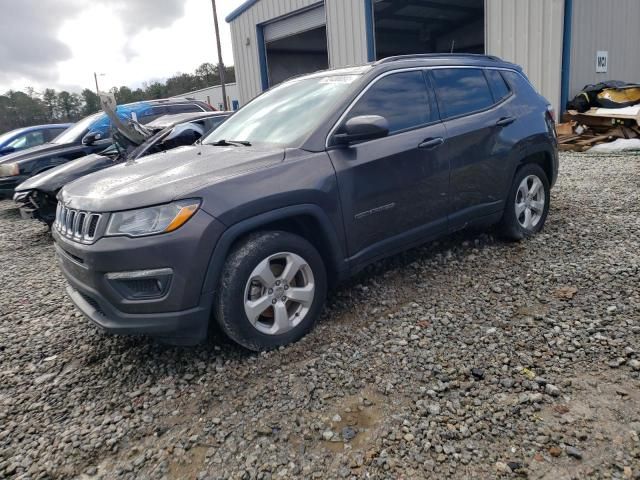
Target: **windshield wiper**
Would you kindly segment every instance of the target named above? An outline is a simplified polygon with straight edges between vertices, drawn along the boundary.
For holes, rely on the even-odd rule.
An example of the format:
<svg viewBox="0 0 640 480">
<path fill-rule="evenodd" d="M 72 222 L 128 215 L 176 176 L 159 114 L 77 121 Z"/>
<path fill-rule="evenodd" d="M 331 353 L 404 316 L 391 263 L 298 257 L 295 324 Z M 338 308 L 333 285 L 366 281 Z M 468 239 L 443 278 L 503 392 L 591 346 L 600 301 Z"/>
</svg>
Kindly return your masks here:
<svg viewBox="0 0 640 480">
<path fill-rule="evenodd" d="M 243 141 L 225 140 L 223 139 L 218 141 L 211 144 L 211 145 L 216 146 L 244 146 L 248 147 L 251 146 L 251 142 L 247 141 Z"/>
</svg>

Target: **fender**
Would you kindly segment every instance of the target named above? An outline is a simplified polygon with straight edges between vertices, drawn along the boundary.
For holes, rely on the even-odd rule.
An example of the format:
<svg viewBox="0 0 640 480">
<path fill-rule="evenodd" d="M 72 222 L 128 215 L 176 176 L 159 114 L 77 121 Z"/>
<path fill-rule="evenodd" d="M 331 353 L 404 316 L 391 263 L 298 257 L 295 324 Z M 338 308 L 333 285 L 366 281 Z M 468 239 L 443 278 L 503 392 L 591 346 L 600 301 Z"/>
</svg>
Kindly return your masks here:
<svg viewBox="0 0 640 480">
<path fill-rule="evenodd" d="M 535 142 L 530 143 L 527 149 L 527 156 L 531 156 L 537 154 L 543 154 L 550 159 L 551 178 L 548 179 L 551 187 L 553 187 L 557 180 L 559 169 L 559 160 L 557 148 L 557 144 L 553 143 L 546 135 L 545 138 Z"/>
<path fill-rule="evenodd" d="M 348 276 L 348 267 L 344 253 L 344 249 L 338 240 L 337 235 L 327 215 L 319 206 L 312 204 L 301 204 L 281 208 L 245 219 L 229 227 L 220 237 L 212 253 L 207 270 L 202 290 L 202 295 L 210 295 L 215 291 L 224 263 L 233 244 L 240 237 L 262 226 L 278 221 L 306 215 L 313 217 L 320 225 L 324 236 L 330 247 L 331 257 L 324 260 L 330 262 L 338 276 L 338 280 Z"/>
</svg>

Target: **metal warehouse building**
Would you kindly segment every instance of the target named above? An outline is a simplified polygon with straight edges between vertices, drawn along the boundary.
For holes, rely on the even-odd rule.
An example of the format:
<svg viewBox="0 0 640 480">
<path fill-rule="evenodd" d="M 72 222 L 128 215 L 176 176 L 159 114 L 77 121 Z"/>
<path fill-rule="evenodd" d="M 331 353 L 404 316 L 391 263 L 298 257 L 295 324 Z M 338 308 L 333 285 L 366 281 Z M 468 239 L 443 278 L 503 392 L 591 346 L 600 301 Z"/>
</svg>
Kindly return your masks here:
<svg viewBox="0 0 640 480">
<path fill-rule="evenodd" d="M 266 89 L 292 76 L 322 69 L 361 64 L 391 55 L 440 52 L 488 53 L 520 64 L 538 90 L 552 102 L 557 111 L 586 84 L 612 79 L 640 82 L 640 56 L 635 51 L 640 43 L 640 0 L 249 0 L 229 15 L 226 20 L 231 24 L 235 66 L 240 92 L 240 99 L 243 104 Z"/>
</svg>

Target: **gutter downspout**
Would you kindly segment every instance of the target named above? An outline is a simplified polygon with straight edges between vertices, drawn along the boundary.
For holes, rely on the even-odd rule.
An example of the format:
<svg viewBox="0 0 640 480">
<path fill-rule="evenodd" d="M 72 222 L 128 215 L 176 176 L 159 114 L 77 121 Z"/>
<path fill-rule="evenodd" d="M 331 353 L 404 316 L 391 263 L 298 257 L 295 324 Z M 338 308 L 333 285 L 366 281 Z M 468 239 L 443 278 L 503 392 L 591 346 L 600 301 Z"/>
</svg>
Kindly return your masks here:
<svg viewBox="0 0 640 480">
<path fill-rule="evenodd" d="M 373 13 L 373 0 L 364 0 L 365 16 L 366 40 L 367 56 L 368 62 L 373 62 L 376 60 L 375 43 L 375 33 Z"/>
<path fill-rule="evenodd" d="M 566 105 L 568 101 L 570 84 L 571 51 L 572 35 L 573 0 L 565 0 L 564 11 L 564 22 L 563 39 L 562 62 L 561 85 L 561 102 L 560 109 L 558 113 L 559 115 L 566 111 Z"/>
</svg>

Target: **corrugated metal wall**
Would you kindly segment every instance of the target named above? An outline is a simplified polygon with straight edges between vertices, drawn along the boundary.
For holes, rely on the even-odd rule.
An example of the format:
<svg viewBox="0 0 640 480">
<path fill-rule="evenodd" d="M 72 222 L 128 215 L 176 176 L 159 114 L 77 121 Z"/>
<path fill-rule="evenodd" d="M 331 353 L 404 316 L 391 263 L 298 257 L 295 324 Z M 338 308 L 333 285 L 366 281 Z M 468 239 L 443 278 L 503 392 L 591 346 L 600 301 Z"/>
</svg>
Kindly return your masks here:
<svg viewBox="0 0 640 480">
<path fill-rule="evenodd" d="M 244 104 L 261 92 L 261 78 L 256 24 L 261 24 L 273 19 L 289 14 L 294 11 L 319 3 L 318 0 L 260 0 L 231 23 L 231 28 L 236 76 L 240 89 L 241 104 Z"/>
<path fill-rule="evenodd" d="M 487 52 L 522 65 L 534 85 L 553 105 L 556 111 L 560 111 L 564 10 L 564 0 L 486 0 L 486 46 Z M 256 25 L 264 23 L 318 3 L 318 0 L 260 0 L 231 23 L 232 36 L 236 73 L 240 88 L 241 102 L 245 103 L 262 91 Z M 364 0 L 325 0 L 327 23 L 329 62 L 331 68 L 365 63 L 367 59 L 367 44 Z M 574 25 L 583 8 L 580 4 L 604 2 L 610 4 L 613 0 L 574 0 Z M 640 5 L 639 0 L 614 0 L 627 3 Z M 572 70 L 582 67 L 572 60 Z M 592 58 L 595 64 L 595 50 Z M 574 38 L 578 29 L 574 28 Z"/>
<path fill-rule="evenodd" d="M 571 57 L 569 98 L 573 98 L 586 84 L 592 84 L 607 80 L 621 80 L 640 83 L 640 55 L 638 51 L 640 44 L 640 0 L 573 0 L 573 7 Z M 596 73 L 596 51 L 608 51 L 608 73 Z"/>
<path fill-rule="evenodd" d="M 230 23 L 231 27 L 236 77 L 239 83 L 241 100 L 243 104 L 262 92 L 256 25 L 261 24 L 304 8 L 321 3 L 317 0 L 261 0 Z M 329 64 L 331 68 L 367 63 L 367 47 L 364 0 L 325 0 L 327 24 Z"/>
<path fill-rule="evenodd" d="M 353 65 L 359 65 L 367 62 L 367 45 L 365 15 L 365 0 L 324 0 L 327 12 L 327 30 L 329 46 L 329 60 L 331 68 L 336 68 Z"/>
<path fill-rule="evenodd" d="M 205 102 L 209 101 L 211 105 L 217 108 L 222 108 L 223 102 L 221 85 L 214 86 L 185 93 L 171 97 L 172 98 L 177 98 L 188 97 Z M 234 83 L 226 84 L 226 91 L 229 102 L 229 108 L 233 108 L 233 101 L 240 101 L 238 84 Z"/>
<path fill-rule="evenodd" d="M 552 104 L 558 113 L 560 108 L 564 19 L 564 0 L 486 0 L 486 49 L 488 54 L 492 54 L 521 65 L 533 84 Z M 574 9 L 576 4 L 585 0 L 574 1 Z"/>
</svg>

